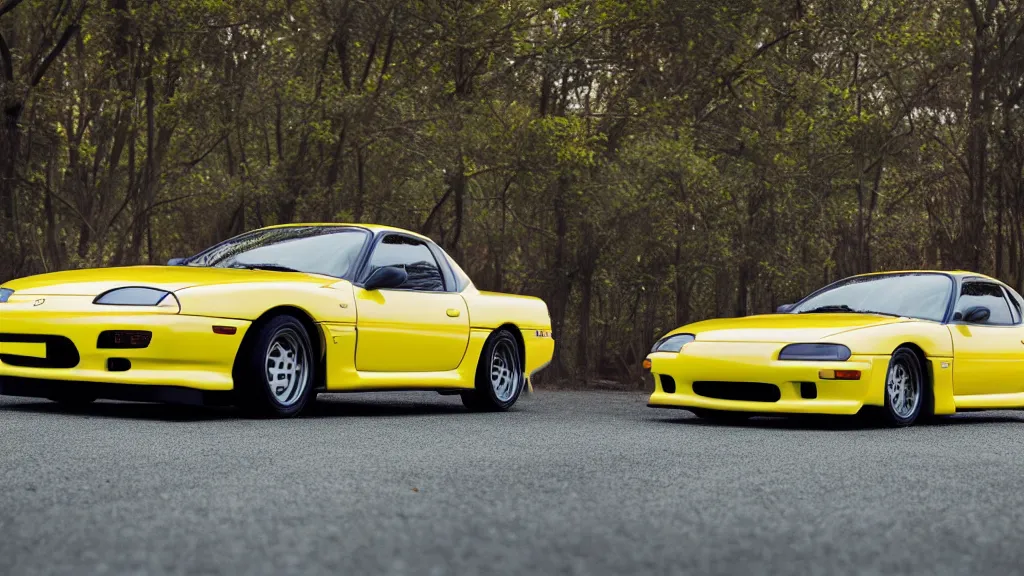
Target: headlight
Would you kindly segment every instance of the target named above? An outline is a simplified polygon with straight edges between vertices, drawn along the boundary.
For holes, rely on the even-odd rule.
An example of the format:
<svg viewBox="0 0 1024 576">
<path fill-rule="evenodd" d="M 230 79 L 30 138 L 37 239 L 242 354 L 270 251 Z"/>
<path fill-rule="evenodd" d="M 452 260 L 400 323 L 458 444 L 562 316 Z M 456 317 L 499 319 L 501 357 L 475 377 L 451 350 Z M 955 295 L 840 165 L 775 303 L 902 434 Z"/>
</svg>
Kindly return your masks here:
<svg viewBox="0 0 1024 576">
<path fill-rule="evenodd" d="M 691 334 L 676 334 L 663 338 L 654 344 L 651 352 L 671 352 L 678 353 L 685 344 L 695 341 L 695 336 Z"/>
<path fill-rule="evenodd" d="M 850 349 L 844 345 L 832 344 L 803 343 L 801 344 L 792 344 L 783 348 L 779 356 L 779 360 L 808 361 L 847 361 L 852 355 Z"/>
<path fill-rule="evenodd" d="M 0 303 L 6 303 L 14 292 L 12 289 L 4 288 L 0 288 Z"/>
<path fill-rule="evenodd" d="M 100 295 L 94 300 L 94 304 L 129 306 L 144 306 L 179 307 L 179 303 L 174 295 L 168 291 L 145 287 L 128 287 L 111 290 Z"/>
</svg>

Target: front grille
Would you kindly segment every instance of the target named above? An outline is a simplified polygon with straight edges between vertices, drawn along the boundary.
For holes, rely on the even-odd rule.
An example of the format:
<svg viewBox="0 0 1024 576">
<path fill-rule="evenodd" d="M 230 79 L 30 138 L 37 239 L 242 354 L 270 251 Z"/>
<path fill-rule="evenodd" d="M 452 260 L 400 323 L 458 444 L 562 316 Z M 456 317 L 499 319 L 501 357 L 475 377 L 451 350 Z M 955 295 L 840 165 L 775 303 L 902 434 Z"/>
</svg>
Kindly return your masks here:
<svg viewBox="0 0 1024 576">
<path fill-rule="evenodd" d="M 749 382 L 725 382 L 699 381 L 693 383 L 693 390 L 695 394 L 706 397 L 724 400 L 766 402 L 777 402 L 781 396 L 779 388 L 772 384 Z"/>
<path fill-rule="evenodd" d="M 76 347 L 71 340 L 63 336 L 47 335 L 0 333 L 0 342 L 19 343 L 45 343 L 46 357 L 44 358 L 11 354 L 0 354 L 0 362 L 14 366 L 36 368 L 72 368 L 78 365 L 80 357 Z"/>
</svg>

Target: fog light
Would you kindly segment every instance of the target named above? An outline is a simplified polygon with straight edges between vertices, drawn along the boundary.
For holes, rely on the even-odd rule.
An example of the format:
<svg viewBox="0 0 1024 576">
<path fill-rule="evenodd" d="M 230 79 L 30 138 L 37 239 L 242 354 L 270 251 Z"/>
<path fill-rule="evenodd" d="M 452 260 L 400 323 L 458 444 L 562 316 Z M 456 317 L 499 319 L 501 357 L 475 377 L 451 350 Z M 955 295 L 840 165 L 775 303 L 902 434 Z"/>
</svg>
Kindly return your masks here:
<svg viewBox="0 0 1024 576">
<path fill-rule="evenodd" d="M 148 331 L 124 330 L 116 330 L 112 331 L 104 331 L 100 333 L 97 343 L 97 348 L 102 349 L 139 349 L 148 347 L 152 338 L 152 333 Z"/>
</svg>

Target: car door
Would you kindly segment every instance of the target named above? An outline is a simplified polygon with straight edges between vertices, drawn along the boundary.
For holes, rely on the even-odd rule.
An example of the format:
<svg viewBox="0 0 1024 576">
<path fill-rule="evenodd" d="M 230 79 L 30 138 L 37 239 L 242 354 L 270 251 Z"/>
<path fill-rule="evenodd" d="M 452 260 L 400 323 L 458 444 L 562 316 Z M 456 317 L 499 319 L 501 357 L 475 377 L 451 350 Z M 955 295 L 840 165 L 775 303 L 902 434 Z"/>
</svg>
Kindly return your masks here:
<svg viewBox="0 0 1024 576">
<path fill-rule="evenodd" d="M 953 366 L 954 394 L 960 396 L 1002 394 L 1024 392 L 1024 335 L 1021 324 L 1021 314 L 1016 301 L 1012 307 L 1007 292 L 998 283 L 969 279 L 962 284 L 950 329 L 953 341 L 954 357 Z M 982 323 L 971 323 L 963 318 L 969 309 L 980 306 L 990 309 L 990 317 Z"/>
<path fill-rule="evenodd" d="M 432 251 L 422 240 L 398 233 L 387 233 L 374 247 L 367 268 L 362 275 L 364 279 L 381 266 L 396 266 L 405 269 L 409 276 L 403 285 L 393 289 L 366 290 L 357 286 L 355 292 L 357 315 L 356 369 L 360 371 L 385 372 L 431 372 L 453 370 L 460 365 L 469 341 L 469 314 L 464 298 L 449 283 Z"/>
</svg>

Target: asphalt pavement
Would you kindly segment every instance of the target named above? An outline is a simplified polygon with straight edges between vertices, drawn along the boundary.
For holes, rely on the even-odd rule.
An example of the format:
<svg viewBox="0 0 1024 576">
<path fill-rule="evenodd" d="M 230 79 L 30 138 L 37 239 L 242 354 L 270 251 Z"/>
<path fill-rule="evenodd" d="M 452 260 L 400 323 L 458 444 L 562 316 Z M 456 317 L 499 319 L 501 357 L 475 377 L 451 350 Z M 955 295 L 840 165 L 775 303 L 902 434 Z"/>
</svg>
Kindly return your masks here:
<svg viewBox="0 0 1024 576">
<path fill-rule="evenodd" d="M 538 391 L 505 414 L 468 414 L 456 398 L 424 393 L 323 396 L 311 416 L 288 421 L 248 421 L 227 410 L 101 402 L 76 413 L 36 400 L 0 398 L 0 574 L 878 574 L 1012 574 L 1024 572 L 1024 412 L 973 413 L 945 418 L 936 424 L 899 430 L 870 428 L 855 420 L 819 421 L 756 419 L 742 426 L 708 424 L 683 411 L 648 409 L 641 394 Z"/>
</svg>

